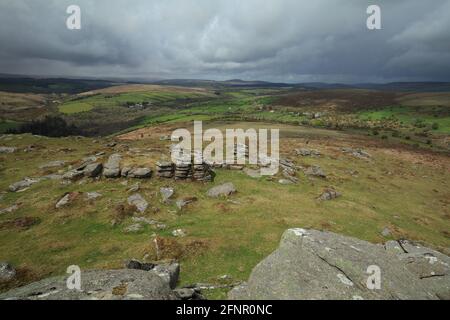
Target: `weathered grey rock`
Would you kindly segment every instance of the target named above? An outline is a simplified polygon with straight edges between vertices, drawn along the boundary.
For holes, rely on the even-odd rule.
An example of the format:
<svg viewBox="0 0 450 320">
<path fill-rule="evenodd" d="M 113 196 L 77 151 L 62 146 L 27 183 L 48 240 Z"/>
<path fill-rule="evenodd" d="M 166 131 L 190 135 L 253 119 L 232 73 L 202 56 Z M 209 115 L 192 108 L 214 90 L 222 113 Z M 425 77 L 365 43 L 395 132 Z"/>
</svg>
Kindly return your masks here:
<svg viewBox="0 0 450 320">
<path fill-rule="evenodd" d="M 182 229 L 177 229 L 172 231 L 172 235 L 175 237 L 184 237 L 186 236 L 186 232 Z"/>
<path fill-rule="evenodd" d="M 337 198 L 340 197 L 341 197 L 341 193 L 340 193 L 335 190 L 331 188 L 326 188 L 323 193 L 319 196 L 319 200 L 326 201 L 332 200 Z"/>
<path fill-rule="evenodd" d="M 74 181 L 80 179 L 84 176 L 84 169 L 77 169 L 73 170 L 70 170 L 61 177 L 65 180 Z"/>
<path fill-rule="evenodd" d="M 14 147 L 5 147 L 1 146 L 0 149 L 0 154 L 4 153 L 8 154 L 13 153 L 18 149 Z"/>
<path fill-rule="evenodd" d="M 129 171 L 127 177 L 132 178 L 144 179 L 145 178 L 150 178 L 152 174 L 152 170 L 149 168 L 136 168 Z"/>
<path fill-rule="evenodd" d="M 132 217 L 132 221 L 137 223 L 141 223 L 149 225 L 154 225 L 158 224 L 158 221 L 149 218 L 143 217 Z"/>
<path fill-rule="evenodd" d="M 84 176 L 93 178 L 98 176 L 101 174 L 103 167 L 104 166 L 100 163 L 97 163 L 95 162 L 87 165 L 86 166 L 83 171 Z"/>
<path fill-rule="evenodd" d="M 142 231 L 143 227 L 140 223 L 135 223 L 137 224 L 133 224 L 125 228 L 124 231 L 126 233 L 134 233 Z"/>
<path fill-rule="evenodd" d="M 160 188 L 160 192 L 162 199 L 163 203 L 167 203 L 174 194 L 174 189 L 170 187 L 162 187 L 164 188 Z"/>
<path fill-rule="evenodd" d="M 195 288 L 178 288 L 180 289 L 175 289 L 174 291 L 181 300 L 206 300 L 204 296 L 202 296 L 201 291 Z"/>
<path fill-rule="evenodd" d="M 223 196 L 226 197 L 236 192 L 236 189 L 233 183 L 227 183 L 211 188 L 207 193 L 208 196 L 211 197 L 215 198 Z"/>
<path fill-rule="evenodd" d="M 117 154 L 112 154 L 108 159 L 108 160 L 104 166 L 104 168 L 103 175 L 107 178 L 114 178 L 119 177 L 121 173 L 120 168 L 121 155 L 116 153 Z"/>
<path fill-rule="evenodd" d="M 0 299 L 35 300 L 177 300 L 179 298 L 170 288 L 167 282 L 155 273 L 141 270 L 135 270 L 128 269 L 124 270 L 86 271 L 82 271 L 81 282 L 81 291 L 75 290 L 71 290 L 67 288 L 67 276 L 50 278 L 16 289 L 10 291 L 0 295 Z"/>
<path fill-rule="evenodd" d="M 136 183 L 131 186 L 130 187 L 127 191 L 131 193 L 135 193 L 139 191 L 140 189 L 140 183 Z"/>
<path fill-rule="evenodd" d="M 57 161 L 51 161 L 40 166 L 39 165 L 39 169 L 49 169 L 53 168 L 64 167 L 66 163 L 65 161 L 55 160 Z"/>
<path fill-rule="evenodd" d="M 196 202 L 198 199 L 195 197 L 185 197 L 185 198 L 177 200 L 176 203 L 177 208 L 180 210 L 184 209 L 186 207 L 191 203 Z"/>
<path fill-rule="evenodd" d="M 131 167 L 125 167 L 121 169 L 121 176 L 123 177 L 127 177 L 129 173 L 132 169 Z"/>
<path fill-rule="evenodd" d="M 298 149 L 295 149 L 295 153 L 299 156 L 308 157 L 306 156 L 311 156 L 316 157 L 321 155 L 321 153 L 317 150 L 311 149 L 302 148 Z"/>
<path fill-rule="evenodd" d="M 357 158 L 364 159 L 369 159 L 373 157 L 368 153 L 365 151 L 361 149 L 356 149 L 350 148 L 344 147 L 346 148 L 342 148 L 342 152 L 350 154 Z"/>
<path fill-rule="evenodd" d="M 155 266 L 150 272 L 152 272 L 156 274 L 160 277 L 168 284 L 171 289 L 174 289 L 176 286 L 179 278 L 180 270 L 180 265 L 177 263 L 171 263 L 169 264 L 160 264 Z"/>
<path fill-rule="evenodd" d="M 19 205 L 15 204 L 11 206 L 4 209 L 1 209 L 0 211 L 0 215 L 14 212 L 18 210 L 19 209 Z"/>
<path fill-rule="evenodd" d="M 58 209 L 59 209 L 68 205 L 72 203 L 80 194 L 77 192 L 71 192 L 66 194 L 56 203 L 55 208 Z"/>
<path fill-rule="evenodd" d="M 0 147 L 0 153 L 13 153 L 17 151 L 17 148 L 13 147 Z"/>
<path fill-rule="evenodd" d="M 24 179 L 9 186 L 9 191 L 13 192 L 17 192 L 25 189 L 28 188 L 34 184 L 39 182 L 40 181 L 39 179 L 25 178 Z"/>
<path fill-rule="evenodd" d="M 3 282 L 7 282 L 13 280 L 16 276 L 17 273 L 15 269 L 12 265 L 7 262 L 0 262 L 0 283 Z"/>
<path fill-rule="evenodd" d="M 391 230 L 387 227 L 385 227 L 381 232 L 382 236 L 387 237 L 391 236 L 392 234 Z"/>
<path fill-rule="evenodd" d="M 61 180 L 63 179 L 63 175 L 57 174 L 51 174 L 47 175 L 40 177 L 41 180 Z"/>
<path fill-rule="evenodd" d="M 391 241 L 388 247 L 332 233 L 313 230 L 291 229 L 284 233 L 279 248 L 255 267 L 247 283 L 234 288 L 229 294 L 230 299 L 336 299 L 340 300 L 365 299 L 444 299 L 450 297 L 450 258 L 436 251 L 406 242 L 399 243 L 397 250 Z M 369 289 L 367 285 L 370 276 L 375 273 L 367 271 L 374 266 L 379 267 L 381 272 L 381 289 Z"/>
<path fill-rule="evenodd" d="M 176 294 L 180 297 L 181 300 L 189 300 L 193 298 L 196 293 L 194 289 L 188 288 L 182 288 L 174 290 Z"/>
<path fill-rule="evenodd" d="M 281 179 L 277 182 L 283 185 L 289 185 L 294 184 L 294 182 L 288 179 Z"/>
<path fill-rule="evenodd" d="M 136 193 L 136 194 L 131 195 L 127 200 L 129 205 L 134 205 L 140 213 L 144 213 L 147 209 L 148 207 L 148 203 L 141 195 Z"/>
<path fill-rule="evenodd" d="M 320 166 L 314 165 L 309 167 L 303 172 L 306 174 L 306 175 L 319 177 L 322 178 L 326 178 L 326 174 L 324 172 L 321 168 Z"/>
<path fill-rule="evenodd" d="M 159 161 L 155 164 L 157 165 L 157 170 L 156 175 L 161 178 L 172 178 L 174 175 L 174 167 L 173 163 L 166 161 Z"/>
<path fill-rule="evenodd" d="M 139 270 L 148 271 L 152 270 L 155 266 L 155 264 L 151 263 L 144 263 L 139 261 L 135 259 L 131 259 L 125 263 L 125 267 L 126 269 L 130 269 Z"/>
<path fill-rule="evenodd" d="M 248 168 L 245 168 L 244 171 L 249 177 L 257 179 L 262 177 L 261 172 L 261 170 L 257 170 Z"/>
<path fill-rule="evenodd" d="M 89 201 L 95 200 L 103 196 L 101 195 L 103 194 L 96 192 L 87 192 L 86 195 L 86 200 Z"/>
</svg>

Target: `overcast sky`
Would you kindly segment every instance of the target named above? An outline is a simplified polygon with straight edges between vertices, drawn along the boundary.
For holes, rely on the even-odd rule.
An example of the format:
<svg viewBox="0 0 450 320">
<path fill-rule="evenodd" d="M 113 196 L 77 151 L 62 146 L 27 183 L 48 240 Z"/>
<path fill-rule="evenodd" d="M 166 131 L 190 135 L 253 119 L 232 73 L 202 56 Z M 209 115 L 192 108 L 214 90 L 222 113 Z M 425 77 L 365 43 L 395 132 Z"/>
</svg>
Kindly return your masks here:
<svg viewBox="0 0 450 320">
<path fill-rule="evenodd" d="M 0 73 L 44 75 L 115 77 L 231 79 L 260 80 L 287 82 L 385 82 L 389 81 L 450 80 L 450 0 L 267 0 L 37 0 L 0 0 Z M 382 10 L 382 30 L 369 31 L 366 26 L 368 4 L 378 4 Z M 71 4 L 80 5 L 82 30 L 67 30 L 66 25 L 66 9 Z"/>
</svg>

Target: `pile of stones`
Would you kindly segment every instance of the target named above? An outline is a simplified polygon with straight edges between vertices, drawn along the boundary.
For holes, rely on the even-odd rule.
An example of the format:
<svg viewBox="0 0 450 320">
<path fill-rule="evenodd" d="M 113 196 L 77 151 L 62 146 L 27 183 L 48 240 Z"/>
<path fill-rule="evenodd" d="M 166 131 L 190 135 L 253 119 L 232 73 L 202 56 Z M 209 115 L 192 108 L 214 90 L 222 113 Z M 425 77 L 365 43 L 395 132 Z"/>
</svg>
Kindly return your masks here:
<svg viewBox="0 0 450 320">
<path fill-rule="evenodd" d="M 155 164 L 157 165 L 156 172 L 157 177 L 162 178 L 167 178 L 169 179 L 174 177 L 174 166 L 172 162 L 164 161 L 159 161 Z"/>
<path fill-rule="evenodd" d="M 179 162 L 175 164 L 175 180 L 185 180 L 191 178 L 192 178 L 192 165 L 189 163 L 181 162 Z"/>
<path fill-rule="evenodd" d="M 208 164 L 204 163 L 200 164 L 196 164 L 181 162 L 174 163 L 166 161 L 158 161 L 157 164 L 157 168 L 156 173 L 157 177 L 170 179 L 173 178 L 176 180 L 186 180 L 191 179 L 197 181 L 202 181 L 209 182 L 213 180 L 213 172 Z"/>
<path fill-rule="evenodd" d="M 213 180 L 213 176 L 212 171 L 209 166 L 208 164 L 204 163 L 202 164 L 194 164 L 193 167 L 193 173 L 192 175 L 194 180 L 199 181 L 211 182 Z"/>
</svg>

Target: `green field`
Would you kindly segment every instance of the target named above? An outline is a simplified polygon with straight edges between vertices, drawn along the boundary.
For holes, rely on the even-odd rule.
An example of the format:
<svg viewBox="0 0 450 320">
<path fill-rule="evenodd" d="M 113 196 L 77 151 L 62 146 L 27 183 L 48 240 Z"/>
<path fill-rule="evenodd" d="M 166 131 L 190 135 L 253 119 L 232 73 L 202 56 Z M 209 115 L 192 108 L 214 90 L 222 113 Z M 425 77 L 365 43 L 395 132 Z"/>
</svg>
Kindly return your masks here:
<svg viewBox="0 0 450 320">
<path fill-rule="evenodd" d="M 59 106 L 59 111 L 66 114 L 73 114 L 82 112 L 86 112 L 99 107 L 126 106 L 127 103 L 140 103 L 147 102 L 153 104 L 158 104 L 172 102 L 178 100 L 199 98 L 201 95 L 193 93 L 182 93 L 160 92 L 135 92 L 131 93 L 124 93 L 108 95 L 109 94 L 96 94 L 92 96 L 78 98 L 66 101 Z"/>
<path fill-rule="evenodd" d="M 447 134 L 450 134 L 450 114 L 448 114 L 447 108 L 437 107 L 421 107 L 396 106 L 392 107 L 387 107 L 381 110 L 361 112 L 359 115 L 362 120 L 397 120 L 400 124 L 417 125 L 422 125 L 430 129 L 435 132 Z"/>
</svg>

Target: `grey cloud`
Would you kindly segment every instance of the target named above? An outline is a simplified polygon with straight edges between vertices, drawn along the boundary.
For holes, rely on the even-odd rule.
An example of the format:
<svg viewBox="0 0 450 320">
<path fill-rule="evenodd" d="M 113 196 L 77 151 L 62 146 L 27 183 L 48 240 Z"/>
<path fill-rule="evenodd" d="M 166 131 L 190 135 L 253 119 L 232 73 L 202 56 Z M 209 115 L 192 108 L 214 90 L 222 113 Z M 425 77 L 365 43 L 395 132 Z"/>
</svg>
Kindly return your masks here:
<svg viewBox="0 0 450 320">
<path fill-rule="evenodd" d="M 288 0 L 136 0 L 132 1 L 118 0 L 3 0 L 0 4 L 0 72 L 52 75 L 119 76 L 226 79 L 231 78 L 258 79 L 276 81 L 341 81 L 345 82 L 411 80 L 449 80 L 450 70 L 450 0 L 437 0 L 430 2 L 417 0 L 375 1 L 381 6 L 383 29 L 378 31 L 366 30 L 366 8 L 373 1 L 355 0 L 322 0 L 310 1 Z M 67 6 L 76 3 L 82 8 L 82 31 L 70 31 L 65 28 Z"/>
</svg>

